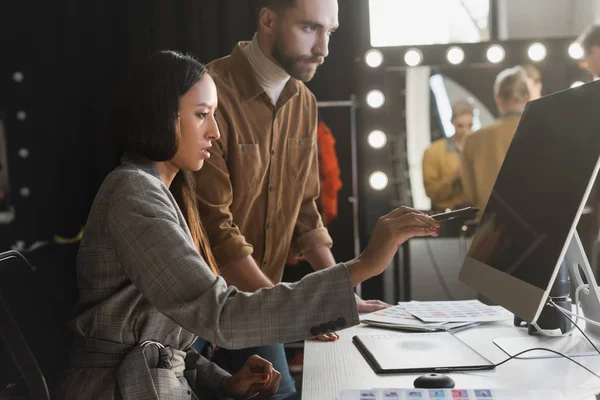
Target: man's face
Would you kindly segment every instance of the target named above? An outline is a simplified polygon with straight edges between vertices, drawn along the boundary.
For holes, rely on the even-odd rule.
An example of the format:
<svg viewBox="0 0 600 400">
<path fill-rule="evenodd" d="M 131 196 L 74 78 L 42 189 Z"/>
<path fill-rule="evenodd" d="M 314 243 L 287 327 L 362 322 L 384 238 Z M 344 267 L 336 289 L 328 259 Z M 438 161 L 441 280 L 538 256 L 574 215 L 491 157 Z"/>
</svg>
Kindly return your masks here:
<svg viewBox="0 0 600 400">
<path fill-rule="evenodd" d="M 455 134 L 459 137 L 463 137 L 469 134 L 472 128 L 473 122 L 473 118 L 472 114 L 463 114 L 458 116 L 451 121 L 455 128 Z"/>
<path fill-rule="evenodd" d="M 584 60 L 587 65 L 586 67 L 589 72 L 595 77 L 600 77 L 600 46 L 592 46 L 590 49 L 585 51 Z"/>
<path fill-rule="evenodd" d="M 297 6 L 289 9 L 277 16 L 273 28 L 273 41 L 272 56 L 290 76 L 301 81 L 308 82 L 313 78 L 319 65 L 323 63 L 328 54 L 328 48 L 330 36 L 338 28 L 338 7 L 337 0 L 297 0 Z"/>
</svg>

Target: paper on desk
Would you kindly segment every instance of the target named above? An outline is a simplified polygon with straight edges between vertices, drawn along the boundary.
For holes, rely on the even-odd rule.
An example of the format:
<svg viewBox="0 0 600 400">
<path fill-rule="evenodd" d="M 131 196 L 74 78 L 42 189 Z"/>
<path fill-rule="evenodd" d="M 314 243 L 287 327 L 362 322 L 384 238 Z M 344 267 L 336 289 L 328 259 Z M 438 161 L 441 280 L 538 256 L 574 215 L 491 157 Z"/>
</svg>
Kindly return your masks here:
<svg viewBox="0 0 600 400">
<path fill-rule="evenodd" d="M 457 400 L 482 400 L 486 399 L 491 400 L 566 400 L 560 391 L 530 391 L 499 389 L 373 389 L 371 390 L 345 390 L 339 393 L 338 400 L 436 400 L 440 399 Z"/>
<path fill-rule="evenodd" d="M 485 322 L 500 321 L 512 318 L 512 314 L 504 308 L 497 306 L 489 306 L 482 303 L 478 300 L 465 300 L 463 301 L 415 301 L 399 303 L 405 310 L 422 321 L 427 322 Z"/>
<path fill-rule="evenodd" d="M 406 311 L 402 305 L 394 306 L 362 316 L 360 321 L 366 324 L 376 326 L 387 328 L 406 330 L 427 332 L 440 331 L 451 331 L 477 324 L 476 323 L 468 322 L 449 323 L 445 322 L 425 322 L 421 321 Z"/>
</svg>

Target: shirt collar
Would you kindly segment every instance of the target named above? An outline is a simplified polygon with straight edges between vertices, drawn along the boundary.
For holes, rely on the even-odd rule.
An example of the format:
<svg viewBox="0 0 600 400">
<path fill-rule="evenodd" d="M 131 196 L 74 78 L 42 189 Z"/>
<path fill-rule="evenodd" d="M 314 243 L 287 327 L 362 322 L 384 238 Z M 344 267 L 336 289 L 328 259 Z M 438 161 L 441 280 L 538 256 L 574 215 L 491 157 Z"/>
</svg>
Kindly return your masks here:
<svg viewBox="0 0 600 400">
<path fill-rule="evenodd" d="M 456 145 L 452 139 L 452 137 L 446 137 L 446 148 L 447 152 L 455 152 L 460 153 Z"/>
<path fill-rule="evenodd" d="M 522 111 L 512 110 L 508 110 L 508 111 L 504 113 L 501 117 L 502 118 L 513 117 L 518 116 L 519 118 L 522 114 Z"/>
<path fill-rule="evenodd" d="M 239 42 L 232 51 L 231 56 L 235 70 L 234 78 L 243 98 L 248 101 L 253 99 L 266 92 L 259 82 L 250 63 L 241 49 L 249 44 L 249 42 Z M 300 82 L 294 78 L 290 78 L 283 90 L 277 104 L 283 104 L 292 97 L 299 93 L 300 86 Z"/>
</svg>

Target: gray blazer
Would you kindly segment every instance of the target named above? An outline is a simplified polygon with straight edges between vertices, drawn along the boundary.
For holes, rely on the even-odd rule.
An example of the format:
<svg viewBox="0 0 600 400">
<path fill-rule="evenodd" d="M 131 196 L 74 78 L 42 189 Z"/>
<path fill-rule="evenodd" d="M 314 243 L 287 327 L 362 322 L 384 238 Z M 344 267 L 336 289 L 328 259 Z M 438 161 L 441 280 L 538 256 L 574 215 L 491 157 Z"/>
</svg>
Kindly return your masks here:
<svg viewBox="0 0 600 400">
<path fill-rule="evenodd" d="M 100 188 L 90 212 L 78 255 L 77 266 L 80 297 L 76 318 L 70 324 L 77 338 L 88 338 L 93 341 L 134 346 L 150 339 L 177 350 L 187 350 L 199 336 L 219 346 L 232 349 L 295 341 L 359 324 L 353 288 L 346 266 L 342 264 L 309 275 L 297 283 L 279 285 L 252 293 L 241 292 L 213 274 L 195 247 L 183 216 L 168 188 L 163 184 L 152 162 L 128 159 L 107 177 Z M 61 397 L 72 399 L 114 399 L 116 391 L 124 392 L 122 378 L 116 390 L 117 370 L 124 354 L 104 354 L 100 358 L 95 350 L 86 355 L 86 362 L 73 361 L 63 386 Z M 199 376 L 206 386 L 213 389 L 229 374 L 202 358 L 195 363 Z M 79 346 L 76 340 L 73 353 L 88 351 Z M 107 364 L 106 358 L 116 361 Z"/>
</svg>

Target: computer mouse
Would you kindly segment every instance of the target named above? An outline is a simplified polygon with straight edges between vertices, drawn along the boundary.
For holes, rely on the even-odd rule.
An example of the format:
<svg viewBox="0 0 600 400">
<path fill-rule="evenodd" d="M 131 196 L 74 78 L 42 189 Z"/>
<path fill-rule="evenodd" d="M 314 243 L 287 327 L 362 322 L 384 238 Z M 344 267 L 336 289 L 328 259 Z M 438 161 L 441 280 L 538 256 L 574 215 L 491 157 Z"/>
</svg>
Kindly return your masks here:
<svg viewBox="0 0 600 400">
<path fill-rule="evenodd" d="M 455 387 L 455 382 L 449 377 L 445 375 L 432 373 L 418 377 L 414 382 L 414 387 L 421 389 L 440 388 L 449 389 Z"/>
</svg>

